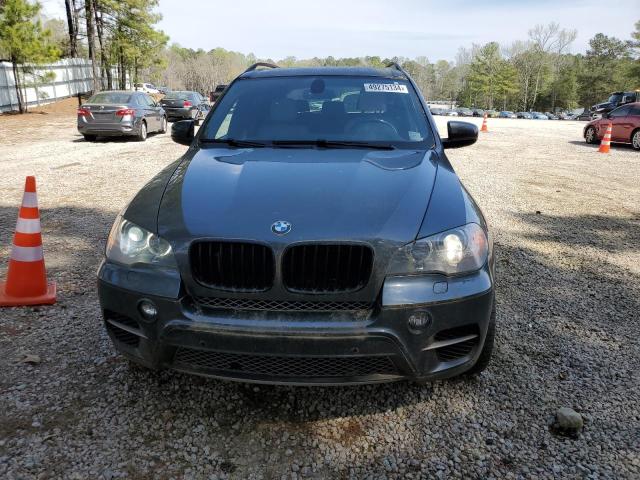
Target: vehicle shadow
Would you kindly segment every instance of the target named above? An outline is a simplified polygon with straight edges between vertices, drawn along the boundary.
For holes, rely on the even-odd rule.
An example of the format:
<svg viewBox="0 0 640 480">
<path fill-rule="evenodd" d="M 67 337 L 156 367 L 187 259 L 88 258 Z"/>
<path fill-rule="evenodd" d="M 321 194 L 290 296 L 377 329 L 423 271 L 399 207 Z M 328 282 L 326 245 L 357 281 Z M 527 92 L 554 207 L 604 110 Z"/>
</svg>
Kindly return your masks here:
<svg viewBox="0 0 640 480">
<path fill-rule="evenodd" d="M 144 143 L 138 141 L 135 137 L 131 136 L 115 136 L 111 137 L 98 137 L 96 140 L 90 141 L 85 140 L 83 137 L 79 137 L 70 141 L 73 143 L 101 144 L 102 143 L 127 143 L 131 142 L 138 143 Z M 159 132 L 149 132 L 147 140 L 156 136 L 165 134 Z"/>
<path fill-rule="evenodd" d="M 580 141 L 576 140 L 569 140 L 568 143 L 591 149 L 597 150 L 599 148 L 599 144 L 587 144 L 584 140 Z M 631 144 L 617 143 L 611 143 L 611 149 L 613 150 L 630 151 L 634 150 Z"/>
</svg>

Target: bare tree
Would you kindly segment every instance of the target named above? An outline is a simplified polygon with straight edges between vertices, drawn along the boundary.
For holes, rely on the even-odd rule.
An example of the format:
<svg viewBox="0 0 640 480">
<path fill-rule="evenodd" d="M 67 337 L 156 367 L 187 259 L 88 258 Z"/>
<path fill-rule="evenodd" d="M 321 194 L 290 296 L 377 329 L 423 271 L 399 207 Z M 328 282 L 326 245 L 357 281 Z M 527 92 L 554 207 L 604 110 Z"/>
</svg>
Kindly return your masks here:
<svg viewBox="0 0 640 480">
<path fill-rule="evenodd" d="M 75 3 L 75 0 L 65 0 L 66 13 L 67 19 L 68 30 L 69 40 L 69 55 L 73 58 L 77 57 L 78 52 L 77 47 L 78 32 L 77 19 L 77 11 Z"/>
<path fill-rule="evenodd" d="M 543 74 L 546 68 L 553 67 L 553 54 L 560 55 L 575 40 L 576 34 L 576 30 L 568 30 L 560 29 L 559 24 L 552 22 L 546 26 L 540 25 L 536 25 L 533 29 L 529 30 L 529 35 L 533 49 L 533 56 L 535 63 L 535 80 L 531 101 L 532 107 L 535 103 L 541 87 Z"/>
<path fill-rule="evenodd" d="M 87 38 L 89 57 L 91 61 L 93 84 L 93 91 L 96 92 L 100 90 L 100 85 L 98 71 L 98 67 L 96 62 L 95 47 L 94 9 L 94 0 L 85 0 L 85 16 L 86 22 Z"/>
</svg>

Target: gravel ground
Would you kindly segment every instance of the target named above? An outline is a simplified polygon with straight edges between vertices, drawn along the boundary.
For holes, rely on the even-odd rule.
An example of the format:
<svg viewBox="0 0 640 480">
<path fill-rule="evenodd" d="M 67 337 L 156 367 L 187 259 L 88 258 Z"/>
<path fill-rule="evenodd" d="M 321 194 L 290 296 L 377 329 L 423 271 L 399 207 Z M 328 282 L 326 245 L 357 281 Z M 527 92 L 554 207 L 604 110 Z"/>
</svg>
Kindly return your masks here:
<svg viewBox="0 0 640 480">
<path fill-rule="evenodd" d="M 371 386 L 318 388 L 256 386 L 210 380 L 169 372 L 156 373 L 130 368 L 114 351 L 101 324 L 95 288 L 95 273 L 110 225 L 118 211 L 150 177 L 187 148 L 172 143 L 167 135 L 150 137 L 145 144 L 128 141 L 85 143 L 75 131 L 74 121 L 56 115 L 37 120 L 38 128 L 12 118 L 0 118 L 0 259 L 3 278 L 25 174 L 37 174 L 47 264 L 50 276 L 58 282 L 59 301 L 51 307 L 0 310 L 0 479 L 59 478 L 71 479 L 154 478 L 628 478 L 640 478 L 640 379 L 638 374 L 640 285 L 640 154 L 627 147 L 615 147 L 605 156 L 581 140 L 582 123 L 490 119 L 490 131 L 474 146 L 449 152 L 453 164 L 488 217 L 496 241 L 498 321 L 497 348 L 489 369 L 479 377 L 437 382 L 424 387 L 403 383 Z M 558 436 L 549 428 L 559 407 L 571 407 L 582 415 L 585 429 L 575 437 Z M 39 356 L 34 365 L 20 361 L 26 354 Z"/>
</svg>

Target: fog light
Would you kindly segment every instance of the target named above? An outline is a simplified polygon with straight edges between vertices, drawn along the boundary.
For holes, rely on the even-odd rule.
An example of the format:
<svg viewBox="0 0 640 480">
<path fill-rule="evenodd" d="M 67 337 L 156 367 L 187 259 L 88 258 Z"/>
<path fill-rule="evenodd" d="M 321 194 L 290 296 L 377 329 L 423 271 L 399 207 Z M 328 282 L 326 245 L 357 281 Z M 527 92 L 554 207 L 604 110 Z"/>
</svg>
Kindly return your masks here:
<svg viewBox="0 0 640 480">
<path fill-rule="evenodd" d="M 144 319 L 151 321 L 156 319 L 158 312 L 157 307 L 151 302 L 147 300 L 142 300 L 139 305 L 139 310 Z"/>
<path fill-rule="evenodd" d="M 432 320 L 431 316 L 428 312 L 420 311 L 411 314 L 408 319 L 408 325 L 411 330 L 417 333 L 426 329 L 431 325 Z"/>
</svg>

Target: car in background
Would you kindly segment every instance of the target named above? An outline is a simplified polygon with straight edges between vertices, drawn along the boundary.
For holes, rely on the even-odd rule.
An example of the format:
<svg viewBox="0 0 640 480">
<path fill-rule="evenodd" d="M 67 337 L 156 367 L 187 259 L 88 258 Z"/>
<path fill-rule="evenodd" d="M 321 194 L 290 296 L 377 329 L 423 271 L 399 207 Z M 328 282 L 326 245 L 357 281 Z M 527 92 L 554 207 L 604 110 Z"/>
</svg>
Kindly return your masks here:
<svg viewBox="0 0 640 480">
<path fill-rule="evenodd" d="M 468 108 L 462 107 L 463 108 L 458 108 L 456 111 L 458 112 L 458 116 L 467 117 L 471 117 L 473 116 L 473 112 L 472 110 Z"/>
<path fill-rule="evenodd" d="M 610 96 L 607 101 L 593 106 L 590 108 L 591 114 L 598 114 L 602 115 L 609 112 L 618 107 L 625 104 L 635 102 L 640 102 L 640 89 L 635 91 L 631 91 L 623 92 L 624 91 L 613 92 Z"/>
<path fill-rule="evenodd" d="M 499 114 L 499 118 L 517 118 L 516 114 L 510 111 L 501 111 Z"/>
<path fill-rule="evenodd" d="M 160 100 L 160 103 L 167 113 L 168 121 L 174 121 L 188 119 L 192 119 L 198 124 L 205 118 L 210 109 L 210 105 L 204 97 L 197 92 L 189 91 L 173 91 L 168 93 L 165 97 Z"/>
<path fill-rule="evenodd" d="M 228 85 L 226 84 L 218 84 L 214 90 L 214 91 L 210 92 L 210 101 L 213 102 L 217 101 L 219 97 L 223 94 L 226 89 Z"/>
<path fill-rule="evenodd" d="M 445 109 L 437 107 L 430 107 L 429 109 L 432 115 L 443 115 L 445 111 Z"/>
<path fill-rule="evenodd" d="M 459 116 L 458 112 L 455 110 L 451 109 L 447 109 L 446 111 L 445 109 L 443 115 L 446 116 Z"/>
<path fill-rule="evenodd" d="M 489 118 L 497 118 L 499 117 L 499 113 L 497 110 L 489 109 L 491 110 L 486 110 L 485 112 Z"/>
<path fill-rule="evenodd" d="M 149 83 L 138 83 L 134 84 L 134 91 L 139 91 L 150 94 L 156 94 L 161 93 L 159 89 L 156 88 L 153 84 Z"/>
<path fill-rule="evenodd" d="M 168 87 L 162 86 L 157 87 L 159 93 L 163 94 L 167 94 L 167 93 L 171 92 L 171 89 Z"/>
<path fill-rule="evenodd" d="M 517 112 L 516 114 L 517 118 L 524 119 L 532 119 L 533 117 L 531 113 L 527 112 Z"/>
<path fill-rule="evenodd" d="M 532 112 L 531 115 L 533 119 L 540 120 L 547 120 L 549 119 L 548 116 L 540 112 Z"/>
<path fill-rule="evenodd" d="M 586 121 L 590 121 L 596 119 L 591 112 L 585 109 L 581 112 L 574 112 L 570 114 L 567 118 L 567 120 Z"/>
<path fill-rule="evenodd" d="M 640 102 L 633 102 L 619 107 L 605 114 L 600 118 L 591 121 L 583 128 L 583 136 L 588 144 L 598 144 L 605 134 L 610 123 L 612 127 L 611 141 L 618 143 L 630 143 L 635 150 L 640 150 Z"/>
<path fill-rule="evenodd" d="M 140 141 L 146 141 L 148 133 L 155 132 L 165 133 L 167 129 L 167 117 L 164 109 L 147 94 L 142 92 L 122 91 L 103 91 L 94 95 L 77 110 L 77 128 L 87 141 L 92 141 L 103 136 L 134 136 Z"/>
<path fill-rule="evenodd" d="M 545 114 L 547 116 L 549 120 L 557 120 L 559 117 L 555 114 L 551 112 L 544 112 L 544 116 Z"/>
<path fill-rule="evenodd" d="M 473 116 L 476 117 L 483 117 L 485 112 L 485 110 L 476 108 L 477 109 L 473 109 Z"/>
</svg>

